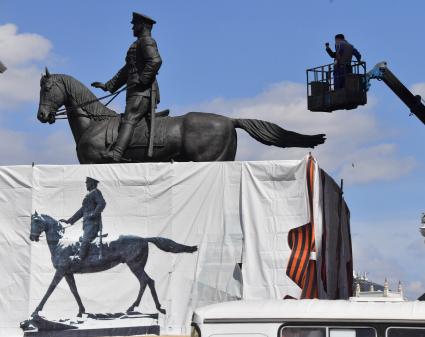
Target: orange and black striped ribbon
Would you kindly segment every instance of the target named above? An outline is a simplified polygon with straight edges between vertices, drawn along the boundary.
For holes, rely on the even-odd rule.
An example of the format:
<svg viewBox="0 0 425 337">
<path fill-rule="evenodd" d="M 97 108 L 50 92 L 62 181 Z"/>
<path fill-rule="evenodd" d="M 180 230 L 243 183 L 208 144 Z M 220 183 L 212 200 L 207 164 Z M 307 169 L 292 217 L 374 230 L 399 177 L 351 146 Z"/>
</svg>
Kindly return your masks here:
<svg viewBox="0 0 425 337">
<path fill-rule="evenodd" d="M 293 229 L 288 234 L 288 243 L 291 250 L 292 250 L 287 267 L 286 273 L 302 290 L 301 298 L 318 298 L 317 282 L 316 265 L 316 261 L 310 259 L 310 254 L 315 251 L 315 239 L 313 215 L 313 197 L 314 175 L 314 163 L 312 158 L 309 158 L 307 169 L 307 180 L 309 199 L 310 212 L 311 216 L 310 223 Z"/>
</svg>

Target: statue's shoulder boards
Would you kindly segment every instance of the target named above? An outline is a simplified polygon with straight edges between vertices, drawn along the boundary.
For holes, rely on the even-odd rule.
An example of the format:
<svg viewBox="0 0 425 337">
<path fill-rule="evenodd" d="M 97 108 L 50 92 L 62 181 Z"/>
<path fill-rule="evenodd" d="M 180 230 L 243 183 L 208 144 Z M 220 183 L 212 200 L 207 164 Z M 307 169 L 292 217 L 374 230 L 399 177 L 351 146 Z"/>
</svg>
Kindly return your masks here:
<svg viewBox="0 0 425 337">
<path fill-rule="evenodd" d="M 131 45 L 130 44 L 129 50 L 134 49 L 139 45 L 139 40 L 134 41 Z"/>
</svg>

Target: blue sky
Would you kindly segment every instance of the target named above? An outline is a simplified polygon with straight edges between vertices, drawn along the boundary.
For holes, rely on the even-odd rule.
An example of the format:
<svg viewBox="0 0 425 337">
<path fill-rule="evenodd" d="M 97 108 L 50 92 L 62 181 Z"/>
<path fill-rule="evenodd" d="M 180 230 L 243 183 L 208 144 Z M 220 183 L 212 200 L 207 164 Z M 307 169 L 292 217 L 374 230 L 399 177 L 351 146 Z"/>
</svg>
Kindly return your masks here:
<svg viewBox="0 0 425 337">
<path fill-rule="evenodd" d="M 0 25 L 13 24 L 19 29 L 11 38 L 15 38 L 21 34 L 37 34 L 36 41 L 27 58 L 15 64 L 2 76 L 8 84 L 27 88 L 29 95 L 12 99 L 0 77 L 0 114 L 1 164 L 44 163 L 71 163 L 76 161 L 67 124 L 63 122 L 49 126 L 38 123 L 35 118 L 38 101 L 36 78 L 13 78 L 13 68 L 35 75 L 46 64 L 53 73 L 64 73 L 72 75 L 88 85 L 95 80 L 106 81 L 122 66 L 126 51 L 132 40 L 130 21 L 133 10 L 148 14 L 158 21 L 153 33 L 157 41 L 164 62 L 159 75 L 162 100 L 160 108 L 171 107 L 174 114 L 194 109 L 221 113 L 233 116 L 249 116 L 275 121 L 296 131 L 313 132 L 327 131 L 329 138 L 328 144 L 314 153 L 320 164 L 336 178 L 346 178 L 345 195 L 352 213 L 352 228 L 357 270 L 370 272 L 370 276 L 381 282 L 386 275 L 394 283 L 400 279 L 404 282 L 411 298 L 425 291 L 424 243 L 418 232 L 420 212 L 425 211 L 425 193 L 424 160 L 425 127 L 414 117 L 409 117 L 407 109 L 383 83 L 373 82 L 369 97 L 370 104 L 361 109 L 328 114 L 307 112 L 303 94 L 306 68 L 330 62 L 323 45 L 327 40 L 332 43 L 334 34 L 341 32 L 360 50 L 369 67 L 385 59 L 394 73 L 408 86 L 425 95 L 423 25 L 424 1 L 392 2 L 386 1 L 262 1 L 244 0 L 94 1 L 40 1 L 0 0 Z M 274 150 L 256 144 L 241 134 L 239 159 L 281 159 L 304 156 L 305 151 Z M 12 57 L 0 45 L 0 59 Z M 113 106 L 122 109 L 124 105 L 122 96 Z M 62 151 L 56 156 L 49 148 Z"/>
</svg>

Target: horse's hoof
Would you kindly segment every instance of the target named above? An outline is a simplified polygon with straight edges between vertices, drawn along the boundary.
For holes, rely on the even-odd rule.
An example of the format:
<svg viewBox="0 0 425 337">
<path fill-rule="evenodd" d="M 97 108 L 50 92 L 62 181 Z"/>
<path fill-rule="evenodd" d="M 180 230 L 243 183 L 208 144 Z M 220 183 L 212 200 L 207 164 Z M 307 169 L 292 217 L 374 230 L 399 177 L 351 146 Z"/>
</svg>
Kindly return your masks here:
<svg viewBox="0 0 425 337">
<path fill-rule="evenodd" d="M 158 311 L 163 314 L 165 315 L 166 314 L 166 310 L 161 308 L 158 308 Z"/>
<path fill-rule="evenodd" d="M 127 309 L 126 313 L 130 313 L 134 311 L 134 307 L 131 307 Z"/>
</svg>

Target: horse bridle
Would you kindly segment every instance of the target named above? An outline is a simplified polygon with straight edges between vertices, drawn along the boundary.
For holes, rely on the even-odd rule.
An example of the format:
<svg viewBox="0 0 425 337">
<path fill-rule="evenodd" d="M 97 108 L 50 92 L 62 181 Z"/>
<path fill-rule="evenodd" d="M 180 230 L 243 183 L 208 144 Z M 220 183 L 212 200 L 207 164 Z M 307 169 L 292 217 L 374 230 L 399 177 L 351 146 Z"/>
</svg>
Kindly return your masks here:
<svg viewBox="0 0 425 337">
<path fill-rule="evenodd" d="M 49 122 L 54 120 L 58 120 L 67 119 L 68 112 L 72 111 L 77 110 L 86 106 L 93 103 L 98 102 L 104 99 L 111 97 L 111 98 L 104 106 L 108 106 L 120 93 L 134 86 L 135 85 L 130 85 L 132 86 L 127 86 L 113 93 L 100 97 L 78 104 L 72 108 L 68 109 L 66 107 L 59 109 L 53 109 L 52 105 L 45 103 L 40 103 L 39 106 L 47 106 L 49 109 Z M 65 90 L 59 86 L 56 80 L 51 84 L 57 86 L 64 96 L 67 94 Z M 97 115 L 100 117 L 107 117 L 110 115 Z M 90 118 L 90 116 L 80 115 L 85 117 Z"/>
<path fill-rule="evenodd" d="M 57 224 L 61 226 L 62 227 L 61 231 L 63 232 L 61 233 L 64 233 L 66 229 L 72 226 L 72 224 L 65 226 L 63 226 L 61 222 L 58 220 L 56 220 Z M 38 234 L 34 233 L 31 229 L 30 234 L 30 235 L 39 236 L 37 237 L 42 237 L 43 233 L 43 231 L 42 231 Z"/>
<path fill-rule="evenodd" d="M 39 237 L 42 236 L 43 230 L 41 230 L 38 234 L 33 232 L 33 229 L 31 225 L 30 235 Z"/>
</svg>

